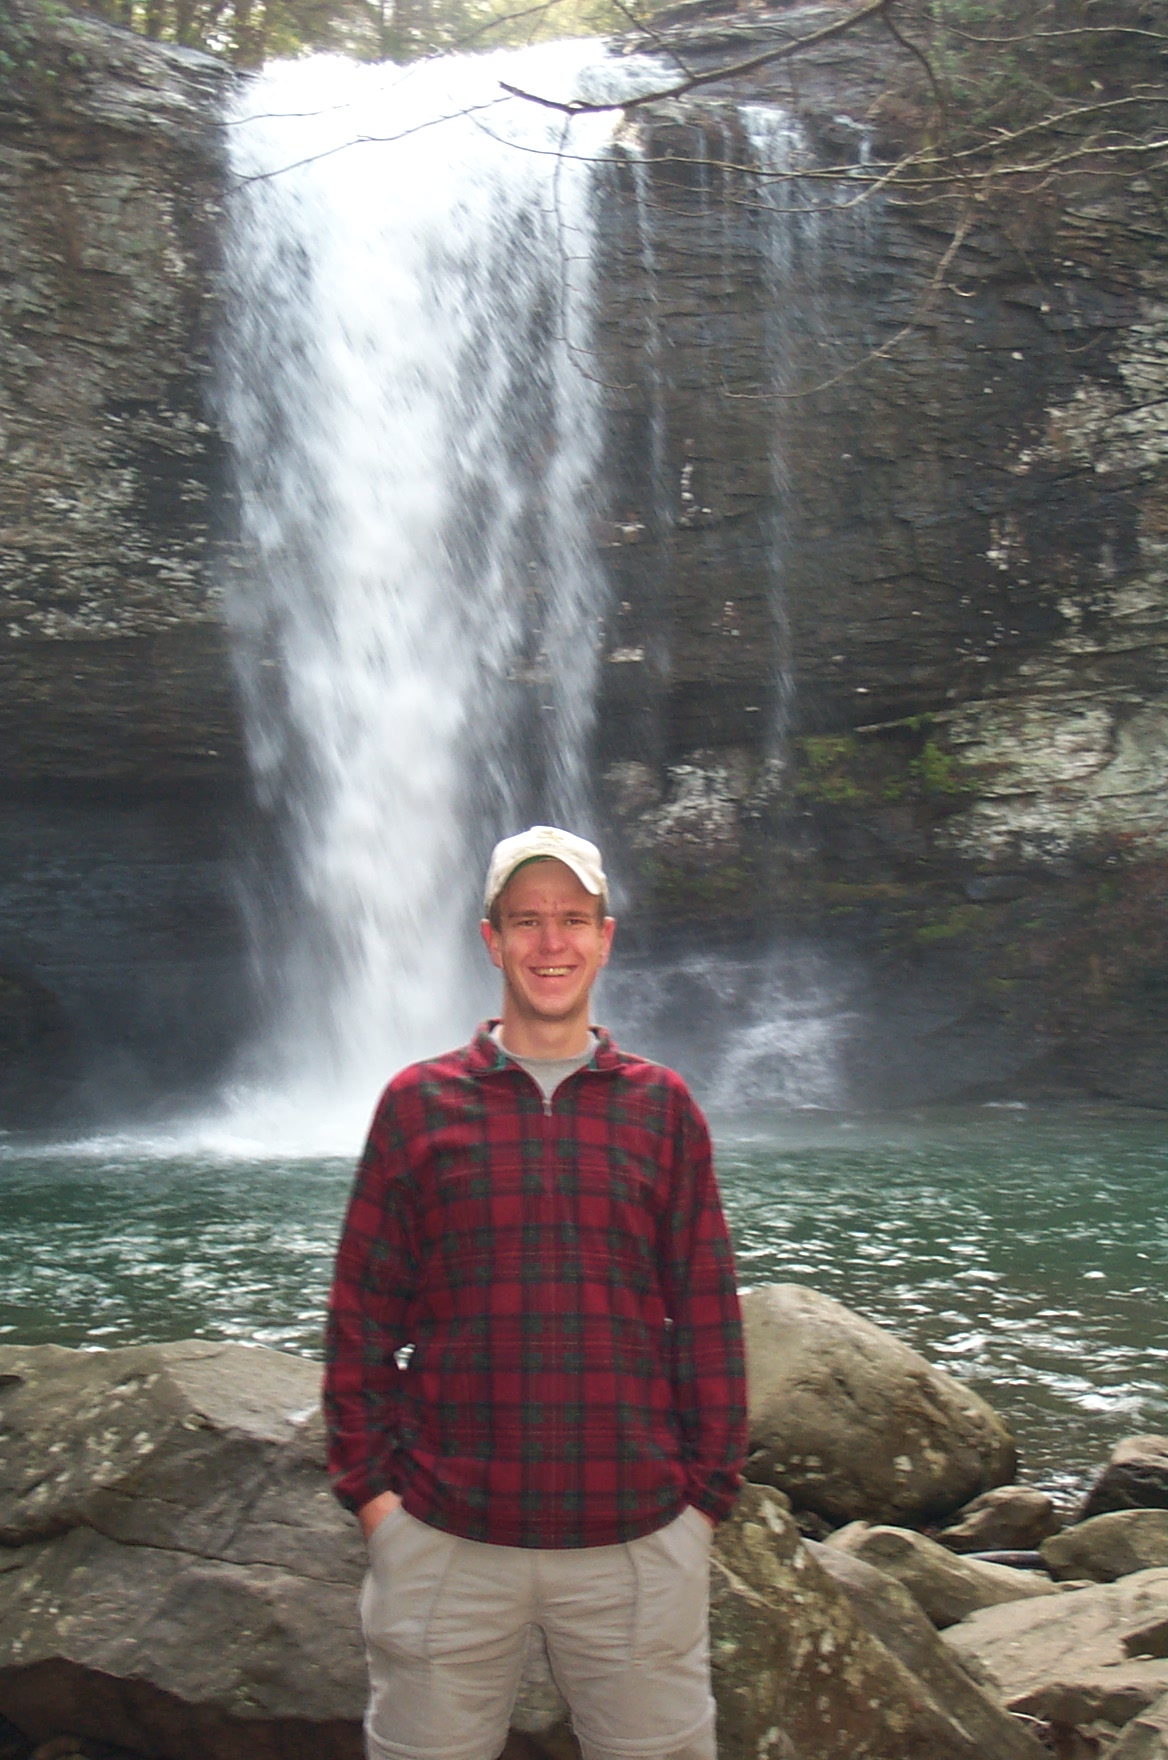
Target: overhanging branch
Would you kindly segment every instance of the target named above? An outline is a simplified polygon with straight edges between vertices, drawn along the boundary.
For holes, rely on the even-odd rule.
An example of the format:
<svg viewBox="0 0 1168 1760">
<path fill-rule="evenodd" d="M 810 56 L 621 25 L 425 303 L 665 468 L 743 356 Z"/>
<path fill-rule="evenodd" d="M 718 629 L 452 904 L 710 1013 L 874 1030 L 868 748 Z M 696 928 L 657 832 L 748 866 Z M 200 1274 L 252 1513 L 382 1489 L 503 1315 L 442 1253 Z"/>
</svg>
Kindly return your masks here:
<svg viewBox="0 0 1168 1760">
<path fill-rule="evenodd" d="M 787 59 L 809 48 L 841 35 L 865 21 L 887 12 L 893 0 L 868 0 L 855 11 L 819 30 L 791 40 L 775 48 L 703 73 L 692 73 L 673 83 L 635 97 L 603 102 L 580 100 L 554 100 L 501 81 L 501 88 L 511 96 L 571 115 L 599 114 L 615 110 L 629 110 L 683 96 L 700 87 L 744 76 Z"/>
</svg>

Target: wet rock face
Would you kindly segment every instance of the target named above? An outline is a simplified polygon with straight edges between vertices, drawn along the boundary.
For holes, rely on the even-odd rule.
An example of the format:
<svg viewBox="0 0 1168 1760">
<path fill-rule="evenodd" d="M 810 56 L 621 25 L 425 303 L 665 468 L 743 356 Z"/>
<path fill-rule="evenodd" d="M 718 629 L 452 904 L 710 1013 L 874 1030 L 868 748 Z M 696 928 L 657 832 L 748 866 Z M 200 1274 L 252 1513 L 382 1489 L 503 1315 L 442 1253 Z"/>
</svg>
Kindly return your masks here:
<svg viewBox="0 0 1168 1760">
<path fill-rule="evenodd" d="M 14 61 L 0 95 L 0 458 L 4 484 L 0 569 L 0 1124 L 33 1125 L 140 1107 L 199 1086 L 219 1069 L 241 1014 L 242 931 L 228 865 L 244 810 L 241 736 L 217 586 L 229 516 L 222 443 L 207 410 L 215 240 L 221 201 L 219 106 L 231 74 L 217 62 L 15 0 L 4 22 Z"/>
<path fill-rule="evenodd" d="M 217 62 L 78 20 L 58 24 L 9 83 L 0 115 L 0 230 L 5 240 L 3 319 L 10 342 L 0 366 L 0 432 L 5 474 L 5 531 L 0 556 L 0 676 L 4 677 L 3 781 L 72 777 L 159 780 L 239 773 L 240 753 L 221 627 L 214 542 L 225 533 L 223 446 L 205 405 L 212 317 L 211 278 L 221 197 L 219 108 L 231 74 Z"/>
<path fill-rule="evenodd" d="M 1135 185 L 1072 192 L 1066 201 L 988 203 L 934 298 L 927 293 L 953 218 L 880 203 L 848 213 L 821 184 L 816 202 L 789 183 L 761 187 L 753 167 L 776 125 L 738 107 L 742 95 L 789 108 L 788 163 L 845 165 L 879 120 L 898 54 L 879 31 L 822 48 L 753 92 L 716 88 L 634 118 L 608 192 L 603 358 L 611 425 L 606 559 L 613 585 L 599 742 L 612 842 L 639 883 L 641 907 L 673 923 L 748 918 L 784 935 L 810 932 L 875 974 L 909 973 L 904 1012 L 921 1020 L 938 990 L 956 996 L 962 1051 L 948 1060 L 949 1093 L 1081 1081 L 1089 1091 L 1163 1104 L 1168 960 L 1149 895 L 1161 896 L 1168 800 L 1166 744 L 1168 270 Z M 764 33 L 822 21 L 822 8 L 698 25 L 686 60 L 758 49 Z M 894 1099 L 945 1092 L 946 1072 L 930 1068 L 922 1086 L 892 1070 L 876 1085 Z M 879 1034 L 860 1034 L 854 1065 L 880 1064 Z M 1137 973 L 1127 955 L 1135 922 L 1148 955 Z"/>
<path fill-rule="evenodd" d="M 658 756 L 675 765 L 700 746 L 765 748 L 777 713 L 797 738 L 932 713 L 948 748 L 976 771 L 945 845 L 981 858 L 1041 859 L 1120 828 L 1162 838 L 1164 638 L 1168 348 L 1165 263 L 1141 233 L 1141 194 L 1124 186 L 1064 207 L 989 205 L 920 323 L 906 328 L 951 235 L 952 216 L 938 208 L 923 225 L 896 202 L 845 208 L 856 187 L 775 182 L 774 172 L 854 161 L 882 93 L 904 73 L 896 51 L 877 28 L 865 46 L 823 47 L 755 92 L 738 87 L 638 114 L 611 182 L 605 326 L 614 520 L 606 535 L 615 589 L 607 687 L 614 703 L 631 695 L 633 668 L 660 685 Z M 759 46 L 727 20 L 721 51 Z M 829 9 L 786 13 L 793 34 Z M 770 122 L 739 99 L 764 100 Z"/>
</svg>

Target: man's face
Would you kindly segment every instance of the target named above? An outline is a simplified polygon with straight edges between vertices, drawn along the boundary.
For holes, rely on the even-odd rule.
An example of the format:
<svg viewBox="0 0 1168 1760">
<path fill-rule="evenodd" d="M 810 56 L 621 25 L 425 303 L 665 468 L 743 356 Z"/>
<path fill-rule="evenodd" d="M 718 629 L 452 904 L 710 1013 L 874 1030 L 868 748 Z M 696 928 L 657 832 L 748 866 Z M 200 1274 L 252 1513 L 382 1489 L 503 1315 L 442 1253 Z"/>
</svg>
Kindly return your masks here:
<svg viewBox="0 0 1168 1760">
<path fill-rule="evenodd" d="M 612 918 L 599 919 L 598 902 L 568 867 L 555 859 L 541 859 L 521 867 L 506 886 L 499 900 L 499 930 L 484 921 L 481 932 L 494 964 L 503 972 L 509 1011 L 526 1021 L 567 1022 L 582 1016 L 587 1021 L 589 995 L 600 969 L 607 963 L 615 924 Z"/>
</svg>

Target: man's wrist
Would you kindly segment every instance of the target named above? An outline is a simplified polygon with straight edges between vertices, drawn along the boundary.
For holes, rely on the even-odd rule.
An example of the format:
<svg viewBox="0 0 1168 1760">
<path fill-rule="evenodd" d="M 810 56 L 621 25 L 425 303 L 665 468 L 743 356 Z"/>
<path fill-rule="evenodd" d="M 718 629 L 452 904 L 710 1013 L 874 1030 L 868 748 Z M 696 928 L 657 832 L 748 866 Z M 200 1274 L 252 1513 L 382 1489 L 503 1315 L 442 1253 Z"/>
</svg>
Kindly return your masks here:
<svg viewBox="0 0 1168 1760">
<path fill-rule="evenodd" d="M 377 1526 L 400 1505 L 402 1500 L 399 1494 L 387 1490 L 359 1507 L 357 1514 L 364 1536 L 368 1540 Z"/>
</svg>

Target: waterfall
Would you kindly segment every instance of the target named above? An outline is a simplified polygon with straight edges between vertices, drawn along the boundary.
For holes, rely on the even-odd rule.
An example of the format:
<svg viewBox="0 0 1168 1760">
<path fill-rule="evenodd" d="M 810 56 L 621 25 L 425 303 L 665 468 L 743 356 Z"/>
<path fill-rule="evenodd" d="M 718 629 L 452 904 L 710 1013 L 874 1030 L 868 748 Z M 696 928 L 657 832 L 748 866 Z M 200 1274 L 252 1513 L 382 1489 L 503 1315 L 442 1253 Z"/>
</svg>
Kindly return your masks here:
<svg viewBox="0 0 1168 1760">
<path fill-rule="evenodd" d="M 485 857 L 494 839 L 540 817 L 588 828 L 586 753 L 604 588 L 590 518 L 600 441 L 599 388 L 592 360 L 593 168 L 612 131 L 610 115 L 578 119 L 507 95 L 500 84 L 567 97 L 602 47 L 572 43 L 408 66 L 364 66 L 329 57 L 275 65 L 247 86 L 229 130 L 234 179 L 224 283 L 231 322 L 223 353 L 220 401 L 236 460 L 245 564 L 229 593 L 254 776 L 271 818 L 273 848 L 248 893 L 266 1023 L 250 1079 L 318 1119 L 326 1136 L 365 1118 L 379 1085 L 401 1062 L 459 1041 L 495 998 L 494 974 L 471 946 Z"/>
<path fill-rule="evenodd" d="M 702 366 L 707 382 L 732 396 L 775 398 L 769 457 L 772 494 L 767 524 L 773 705 L 762 743 L 767 786 L 782 787 L 795 694 L 785 568 L 791 490 L 784 398 L 821 365 L 817 355 L 832 327 L 819 321 L 820 288 L 828 281 L 832 215 L 853 192 L 845 186 L 802 184 L 795 173 L 816 160 L 799 121 L 779 105 L 741 104 L 734 129 L 719 115 L 695 122 L 692 144 L 695 183 L 684 246 L 701 265 L 713 317 Z M 618 962 L 605 981 L 605 1008 L 637 1050 L 677 1066 L 693 1081 L 704 1104 L 723 1117 L 766 1104 L 788 1109 L 839 1106 L 846 1090 L 844 1047 L 857 1017 L 855 981 L 815 946 L 780 941 L 738 952 L 661 946 L 631 971 Z M 660 318 L 658 233 L 663 221 L 655 206 L 646 137 L 628 128 L 619 142 L 629 170 L 638 248 L 627 253 L 628 273 L 639 273 L 645 285 L 641 352 L 649 437 L 646 483 L 658 553 L 644 565 L 656 568 L 662 589 L 676 527 L 695 520 L 691 461 L 682 465 L 679 493 L 666 477 L 665 458 L 677 454 L 676 435 L 668 435 L 667 338 Z M 753 274 L 763 290 L 756 386 L 739 387 L 717 318 Z M 657 633 L 659 672 L 669 673 L 664 637 Z M 671 771 L 680 803 L 684 765 Z M 660 684 L 647 676 L 645 696 Z M 728 578 L 726 615 L 733 611 Z"/>
<path fill-rule="evenodd" d="M 242 560 L 227 588 L 252 767 L 267 829 L 247 886 L 261 1024 L 233 1092 L 234 1117 L 304 1149 L 351 1146 L 381 1084 L 401 1063 L 460 1041 L 497 999 L 496 976 L 475 942 L 480 878 L 493 840 L 539 818 L 590 828 L 589 740 L 607 595 L 594 528 L 603 440 L 603 386 L 594 348 L 598 167 L 620 152 L 632 167 L 646 313 L 653 493 L 660 538 L 673 526 L 664 486 L 666 366 L 657 308 L 658 269 L 647 169 L 633 129 L 613 137 L 618 111 L 575 118 L 505 91 L 620 98 L 661 79 L 649 61 L 611 59 L 593 42 L 395 66 L 321 57 L 273 66 L 245 86 L 228 129 L 234 182 L 226 237 L 219 409 L 235 455 Z M 831 1086 L 831 1040 L 806 972 L 747 963 L 706 973 L 713 998 L 736 997 L 717 1056 L 731 1086 L 823 1101 Z M 728 205 L 714 200 L 732 137 L 723 125 L 719 159 L 703 170 L 699 236 L 717 256 L 724 298 L 735 263 Z M 786 167 L 797 133 L 782 113 L 748 109 L 742 119 L 763 171 Z M 611 988 L 613 1023 L 635 1043 L 656 1038 L 652 983 Z M 792 226 L 764 195 L 759 240 L 777 310 Z M 784 608 L 775 596 L 779 723 L 790 697 Z M 771 372 L 789 351 L 771 319 Z M 654 630 L 664 689 L 668 629 Z M 781 442 L 776 438 L 776 505 L 783 501 Z M 675 980 L 702 990 L 697 969 L 684 968 Z"/>
</svg>

